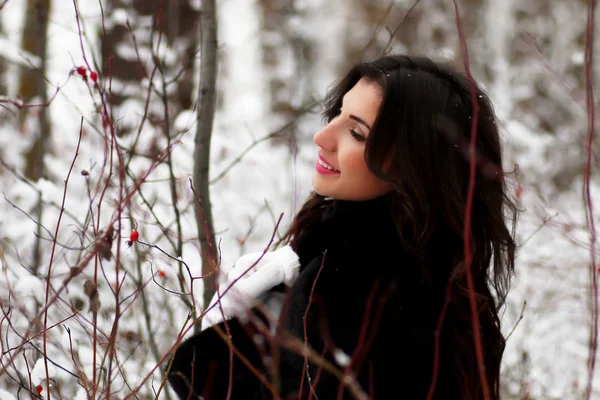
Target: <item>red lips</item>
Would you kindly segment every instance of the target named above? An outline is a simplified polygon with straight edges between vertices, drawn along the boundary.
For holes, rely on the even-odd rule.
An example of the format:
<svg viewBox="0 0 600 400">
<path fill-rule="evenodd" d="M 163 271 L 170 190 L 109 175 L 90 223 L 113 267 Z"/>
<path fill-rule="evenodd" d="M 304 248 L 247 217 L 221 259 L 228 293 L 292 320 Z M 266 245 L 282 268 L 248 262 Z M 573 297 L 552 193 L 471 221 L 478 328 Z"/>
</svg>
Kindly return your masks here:
<svg viewBox="0 0 600 400">
<path fill-rule="evenodd" d="M 339 172 L 331 163 L 320 154 L 319 155 L 319 159 L 330 167 L 335 169 L 337 173 L 338 172 Z"/>
<path fill-rule="evenodd" d="M 335 175 L 341 173 L 337 170 L 331 170 L 323 166 L 320 162 L 327 164 L 328 166 L 332 165 L 323 157 L 319 154 L 319 161 L 316 162 L 316 169 L 319 174 L 324 175 Z"/>
</svg>

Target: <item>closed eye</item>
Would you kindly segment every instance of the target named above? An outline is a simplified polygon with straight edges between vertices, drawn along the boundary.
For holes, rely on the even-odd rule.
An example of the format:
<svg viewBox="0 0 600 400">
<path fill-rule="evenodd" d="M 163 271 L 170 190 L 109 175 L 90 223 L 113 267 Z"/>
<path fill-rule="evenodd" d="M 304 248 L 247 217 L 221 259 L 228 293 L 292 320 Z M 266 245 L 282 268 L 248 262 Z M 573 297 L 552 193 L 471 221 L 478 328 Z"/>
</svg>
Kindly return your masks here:
<svg viewBox="0 0 600 400">
<path fill-rule="evenodd" d="M 358 142 L 363 142 L 367 139 L 358 132 L 354 130 L 349 128 L 348 130 L 352 137 Z M 336 119 L 341 116 L 342 112 L 342 110 L 343 109 L 339 108 L 337 113 L 335 117 L 332 119 Z"/>
<path fill-rule="evenodd" d="M 355 140 L 359 142 L 363 142 L 366 140 L 362 135 L 355 131 L 351 129 L 349 129 L 349 131 L 352 136 Z"/>
</svg>

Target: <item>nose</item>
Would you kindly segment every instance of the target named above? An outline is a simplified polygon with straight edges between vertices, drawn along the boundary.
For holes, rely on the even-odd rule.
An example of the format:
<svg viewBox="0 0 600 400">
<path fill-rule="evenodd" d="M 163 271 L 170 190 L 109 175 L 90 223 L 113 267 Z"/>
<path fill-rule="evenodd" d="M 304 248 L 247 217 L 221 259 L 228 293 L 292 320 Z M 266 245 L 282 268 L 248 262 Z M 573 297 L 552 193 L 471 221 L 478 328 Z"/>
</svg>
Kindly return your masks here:
<svg viewBox="0 0 600 400">
<path fill-rule="evenodd" d="M 335 127 L 333 121 L 332 121 L 316 133 L 313 138 L 314 143 L 328 152 L 334 152 L 337 147 L 337 135 Z"/>
</svg>

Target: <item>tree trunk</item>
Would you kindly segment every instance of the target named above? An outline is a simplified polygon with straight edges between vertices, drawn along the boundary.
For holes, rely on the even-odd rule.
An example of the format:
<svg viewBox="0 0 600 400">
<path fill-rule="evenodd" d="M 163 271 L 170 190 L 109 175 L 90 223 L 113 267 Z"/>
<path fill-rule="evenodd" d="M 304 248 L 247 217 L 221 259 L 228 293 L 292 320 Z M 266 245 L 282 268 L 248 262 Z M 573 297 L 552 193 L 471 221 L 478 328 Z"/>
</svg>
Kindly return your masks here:
<svg viewBox="0 0 600 400">
<path fill-rule="evenodd" d="M 46 58 L 47 34 L 50 11 L 50 0 L 28 0 L 24 18 L 24 27 L 22 39 L 22 49 L 38 57 L 40 61 L 37 68 L 26 66 L 21 67 L 19 87 L 19 97 L 26 103 L 37 97 L 38 102 L 43 104 L 48 102 L 45 76 L 46 72 Z M 33 132 L 28 132 L 33 140 L 30 148 L 25 154 L 25 176 L 34 181 L 44 177 L 46 173 L 43 160 L 48 148 L 51 132 L 48 114 L 48 107 L 42 106 L 34 110 L 38 113 L 37 123 Z M 31 269 L 35 275 L 39 272 L 41 258 L 41 245 L 43 204 L 40 196 L 34 210 L 35 219 L 39 222 L 37 226 L 37 238 L 34 244 Z M 31 110 L 26 108 L 19 111 L 19 127 L 21 132 L 26 129 L 25 124 Z"/>
<path fill-rule="evenodd" d="M 176 91 L 169 95 L 169 114 L 173 117 L 181 110 L 193 108 L 193 66 L 195 51 L 198 46 L 196 30 L 199 12 L 189 5 L 189 0 L 137 0 L 133 1 L 115 0 L 108 0 L 106 4 L 106 14 L 108 20 L 112 19 L 114 14 L 124 9 L 135 11 L 131 14 L 140 18 L 131 17 L 128 27 L 121 19 L 113 20 L 105 34 L 100 31 L 101 41 L 102 67 L 103 75 L 126 85 L 127 94 L 113 88 L 109 99 L 111 106 L 118 106 L 131 97 L 143 99 L 147 94 L 141 83 L 144 78 L 148 78 L 156 60 L 151 60 L 145 64 L 134 56 L 124 56 L 115 50 L 120 46 L 133 48 L 132 36 L 135 36 L 137 48 L 146 49 L 157 44 L 152 42 L 154 35 L 147 35 L 148 30 L 161 33 L 163 42 L 166 41 L 170 45 L 176 43 L 183 48 L 178 56 L 176 65 L 162 65 L 163 72 L 168 76 L 177 76 Z M 120 124 L 117 135 L 125 135 L 135 129 Z M 120 115 L 114 115 L 112 120 L 118 120 Z M 113 112 L 118 114 L 118 109 Z"/>
<path fill-rule="evenodd" d="M 195 208 L 195 212 L 201 249 L 202 267 L 202 273 L 205 277 L 204 280 L 203 305 L 207 306 L 216 290 L 216 250 L 209 189 L 209 176 L 210 148 L 215 108 L 217 65 L 217 33 L 216 0 L 206 0 L 202 2 L 201 23 L 201 57 L 200 82 L 198 96 L 198 119 L 195 139 L 193 184 L 198 195 Z"/>
<path fill-rule="evenodd" d="M 37 97 L 40 103 L 46 103 L 48 99 L 45 77 L 46 67 L 46 50 L 47 32 L 50 9 L 50 0 L 28 0 L 24 21 L 24 28 L 22 40 L 22 49 L 38 57 L 40 61 L 39 67 L 35 69 L 30 67 L 22 67 L 19 86 L 19 96 L 24 102 L 28 102 Z M 43 160 L 51 134 L 47 111 L 47 107 L 41 107 L 35 111 L 39 113 L 37 129 L 33 133 L 34 140 L 29 150 L 26 154 L 26 162 L 25 175 L 32 180 L 37 180 L 45 175 Z M 31 109 L 22 109 L 19 114 L 19 121 L 20 129 L 24 130 L 24 124 Z"/>
</svg>

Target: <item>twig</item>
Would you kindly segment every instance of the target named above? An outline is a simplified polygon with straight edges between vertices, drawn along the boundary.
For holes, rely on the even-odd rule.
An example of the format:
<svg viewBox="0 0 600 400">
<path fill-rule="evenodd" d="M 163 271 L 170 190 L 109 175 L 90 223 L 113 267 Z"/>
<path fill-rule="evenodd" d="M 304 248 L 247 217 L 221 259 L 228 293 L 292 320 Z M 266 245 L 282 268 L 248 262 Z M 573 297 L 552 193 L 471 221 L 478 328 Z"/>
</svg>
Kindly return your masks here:
<svg viewBox="0 0 600 400">
<path fill-rule="evenodd" d="M 47 101 L 36 103 L 23 103 L 22 101 L 14 100 L 0 95 L 0 104 L 5 103 L 10 104 L 19 109 L 38 108 L 47 108 L 53 101 L 61 90 L 61 86 L 57 86 L 54 93 Z"/>
<path fill-rule="evenodd" d="M 543 218 L 542 224 L 531 233 L 527 238 L 522 241 L 518 248 L 521 249 L 545 226 L 547 225 L 549 221 L 558 216 L 558 212 L 557 211 L 554 215 L 546 217 Z"/>
<path fill-rule="evenodd" d="M 68 335 L 69 339 L 69 349 L 72 361 L 73 361 L 73 365 L 77 368 L 78 372 L 78 378 L 80 379 L 80 383 L 83 388 L 88 392 L 89 390 L 90 383 L 88 379 L 86 379 L 85 374 L 81 373 L 81 370 L 75 358 L 75 353 L 73 348 L 73 344 L 71 334 L 71 330 L 67 326 L 63 325 Z"/>
<path fill-rule="evenodd" d="M 68 184 L 75 162 L 79 154 L 79 150 L 83 134 L 83 118 L 81 118 L 80 129 L 79 136 L 74 156 L 71 163 L 67 176 L 64 182 L 64 187 L 61 206 L 56 226 L 54 237 L 57 238 L 60 226 L 67 194 Z M 44 313 L 43 349 L 44 359 L 44 363 L 46 375 L 46 386 L 49 400 L 51 398 L 50 389 L 50 383 L 48 367 L 47 348 L 47 333 L 48 311 L 47 307 Z M 46 283 L 45 303 L 48 304 L 50 294 L 51 280 L 51 272 L 55 253 L 56 241 L 54 241 L 52 246 L 48 268 Z"/>
<path fill-rule="evenodd" d="M 588 137 L 586 153 L 586 162 L 584 172 L 584 180 L 583 187 L 590 241 L 590 273 L 592 297 L 592 323 L 590 335 L 590 347 L 589 351 L 587 384 L 584 397 L 588 400 L 591 398 L 592 392 L 596 360 L 596 353 L 598 346 L 599 312 L 599 302 L 598 273 L 596 263 L 596 254 L 595 250 L 597 238 L 596 235 L 593 204 L 590 192 L 591 162 L 593 153 L 594 140 L 595 134 L 595 114 L 593 72 L 593 52 L 595 21 L 595 12 L 596 0 L 588 0 L 587 21 L 585 47 L 585 70 L 586 92 L 586 105 L 588 129 Z"/>
<path fill-rule="evenodd" d="M 393 39 L 404 22 L 412 12 L 417 5 L 419 4 L 420 0 L 415 0 L 414 2 L 405 14 L 400 22 L 398 23 L 393 32 L 390 33 L 389 37 L 388 42 L 384 48 L 382 56 L 388 53 L 391 49 L 391 43 Z"/>
<path fill-rule="evenodd" d="M 168 365 L 155 399 L 158 400 L 158 396 L 162 388 L 166 383 L 176 354 L 176 350 L 180 343 L 183 339 L 185 334 L 187 324 L 192 318 L 192 311 L 190 311 L 179 332 L 176 341 L 171 348 L 171 350 L 165 354 L 155 367 L 142 381 L 139 386 L 124 398 L 124 400 L 130 399 L 145 383 L 151 375 L 156 368 L 165 361 L 168 356 L 173 352 L 171 359 Z"/>
<path fill-rule="evenodd" d="M 172 256 L 157 245 L 144 242 L 138 239 L 138 243 L 158 250 L 163 254 L 169 258 L 185 266 L 186 269 L 189 277 L 192 282 L 194 278 L 188 265 L 183 259 L 176 257 Z"/>
<path fill-rule="evenodd" d="M 325 251 L 323 255 L 322 261 L 314 281 L 310 292 L 306 309 L 302 319 L 303 319 L 303 326 L 304 346 L 308 348 L 307 323 L 308 313 L 312 304 L 314 293 L 314 291 L 320 275 L 324 266 L 327 255 L 327 251 Z M 306 374 L 309 379 L 309 386 L 311 390 L 311 397 L 314 393 L 314 389 L 312 386 L 312 382 L 310 382 L 310 377 L 308 374 L 308 360 L 306 356 L 304 358 L 303 366 L 300 383 L 298 399 L 302 399 L 302 394 L 304 383 L 304 375 Z"/>
<path fill-rule="evenodd" d="M 433 399 L 435 392 L 439 370 L 440 346 L 440 341 L 443 325 L 448 308 L 451 301 L 452 289 L 452 284 L 456 276 L 461 271 L 457 266 L 449 278 L 446 287 L 444 304 L 442 305 L 434 333 L 434 353 L 432 377 L 430 386 L 428 391 L 427 400 Z"/>
<path fill-rule="evenodd" d="M 154 240 L 155 241 L 162 237 L 164 237 L 170 243 L 173 248 L 176 248 L 176 245 L 170 237 L 169 235 L 165 234 L 168 230 L 166 226 L 161 222 L 159 217 L 155 213 L 153 204 L 150 203 L 146 198 L 141 188 L 140 188 L 137 193 L 146 207 L 149 211 L 163 233 L 163 234 Z M 134 176 L 130 170 L 128 170 L 127 173 L 130 179 L 134 180 Z"/>
<path fill-rule="evenodd" d="M 183 237 L 181 219 L 181 215 L 178 204 L 177 185 L 177 181 L 173 167 L 173 163 L 172 152 L 168 152 L 166 161 L 169 173 L 169 186 L 171 197 L 171 201 L 174 214 L 177 232 L 177 244 L 174 249 L 178 258 L 183 257 Z M 167 141 L 167 146 L 170 147 L 171 143 L 169 108 L 167 93 L 167 86 L 165 82 L 165 74 L 157 61 L 156 65 L 159 69 L 162 83 L 162 93 L 161 98 L 163 103 L 164 115 L 164 135 Z M 180 290 L 184 291 L 184 280 L 179 280 L 180 286 Z M 161 2 L 161 10 L 160 17 L 162 18 L 164 4 Z M 162 35 L 162 30 L 159 37 L 159 42 Z M 181 265 L 180 263 L 180 274 L 182 274 Z"/>
<path fill-rule="evenodd" d="M 236 165 L 241 162 L 244 157 L 255 147 L 261 143 L 282 135 L 283 134 L 298 122 L 294 120 L 288 122 L 278 129 L 260 138 L 256 139 L 226 167 L 218 174 L 214 178 L 210 180 L 210 184 L 213 185 L 221 179 Z M 312 101 L 298 110 L 298 115 L 302 115 L 313 109 L 320 102 Z"/>
<path fill-rule="evenodd" d="M 176 341 L 168 352 L 162 358 L 154 369 L 147 374 L 137 388 L 132 393 L 137 392 L 151 376 L 156 368 L 173 352 L 170 365 L 167 369 L 167 373 L 163 381 L 163 385 L 166 380 L 172 364 L 175 354 L 175 350 L 185 335 L 199 323 L 206 313 L 218 304 L 219 304 L 220 298 L 224 296 L 233 286 L 241 278 L 250 270 L 255 266 L 253 265 L 229 285 L 224 291 L 220 293 L 219 301 L 211 306 L 205 309 L 199 316 L 192 320 L 192 315 L 196 315 L 196 310 L 192 309 L 188 315 L 188 317 L 178 336 Z M 274 239 L 275 233 L 277 231 L 278 225 L 277 225 L 274 230 L 266 249 L 270 248 Z M 193 292 L 193 280 L 203 278 L 201 277 L 192 277 L 191 288 L 191 292 Z M 169 257 L 173 258 L 161 249 L 157 247 L 157 249 Z M 186 330 L 186 324 L 191 320 L 193 321 Z M 132 395 L 127 395 L 124 400 L 128 400 Z M 282 214 L 279 221 L 280 223 L 283 215 Z M 264 252 L 260 257 L 264 256 Z M 191 277 L 191 272 L 188 273 Z M 259 262 L 260 258 L 256 261 Z M 177 260 L 182 262 L 182 260 Z"/>
<path fill-rule="evenodd" d="M 364 54 L 371 45 L 377 41 L 377 36 L 383 24 L 384 18 L 388 17 L 395 4 L 395 0 L 392 0 L 389 5 L 384 12 L 375 25 L 375 27 L 368 42 L 364 45 L 361 53 Z M 393 37 L 394 36 L 390 36 L 390 43 Z M 402 23 L 403 19 L 400 23 Z M 389 41 L 388 44 L 389 46 Z"/>
<path fill-rule="evenodd" d="M 123 160 L 118 143 L 117 144 L 113 120 L 110 116 L 103 91 L 100 85 L 97 86 L 101 102 L 103 119 L 108 121 L 108 126 L 111 135 L 110 146 L 110 155 L 109 172 L 107 182 L 102 191 L 98 207 L 98 218 L 97 225 L 100 226 L 101 206 L 111 177 L 113 172 L 113 150 L 116 149 L 119 166 L 119 205 L 123 204 L 123 191 L 125 169 Z M 118 327 L 119 315 L 119 305 L 118 301 L 119 291 L 118 285 L 115 294 L 116 304 L 115 317 L 111 334 L 105 355 L 110 353 L 107 389 L 107 397 L 110 398 L 111 373 L 112 353 L 111 351 Z M 82 57 L 87 67 L 91 68 L 86 56 L 77 0 L 73 0 L 73 4 L 79 39 Z M 92 400 L 95 400 L 97 386 L 96 379 L 96 352 L 97 346 L 96 337 L 97 313 L 94 313 L 93 358 L 93 390 L 91 394 Z M 120 240 L 117 243 L 117 253 L 115 263 L 116 280 L 119 281 L 120 253 Z M 117 213 L 118 227 L 117 232 L 121 231 L 121 218 L 122 207 L 117 207 Z M 94 284 L 97 288 L 97 270 L 98 260 L 96 256 L 94 272 Z M 102 23 L 104 29 L 104 16 L 102 10 Z"/>
<path fill-rule="evenodd" d="M 135 139 L 131 147 L 131 151 L 133 155 L 133 153 L 141 136 L 142 131 L 148 116 L 148 112 L 152 90 L 154 89 L 153 79 L 155 74 L 158 69 L 159 63 L 157 62 L 152 70 L 148 79 L 148 86 L 147 93 L 145 99 L 144 109 L 141 121 L 140 121 Z M 140 65 L 143 65 L 138 46 L 136 36 L 129 22 L 128 18 L 126 22 L 127 27 L 130 32 L 132 36 L 132 41 L 136 57 Z M 128 172 L 130 163 L 133 158 L 131 157 L 127 162 L 126 169 Z M 159 32 L 159 35 L 162 35 L 162 32 Z M 157 59 L 154 56 L 153 59 Z"/>
<path fill-rule="evenodd" d="M 512 335 L 522 320 L 524 316 L 524 312 L 526 307 L 527 302 L 525 300 L 523 303 L 523 306 L 521 310 L 520 315 L 518 319 L 513 327 L 507 336 L 505 340 L 508 341 L 508 340 Z"/>
<path fill-rule="evenodd" d="M 28 344 L 42 355 L 46 359 L 53 365 L 74 377 L 79 378 L 76 374 L 63 367 L 57 363 L 47 356 L 45 352 L 40 349 L 33 343 L 34 337 L 28 339 L 19 334 L 17 329 L 14 327 L 10 318 L 6 318 L 8 324 L 15 334 L 26 341 L 24 342 Z M 53 325 L 48 328 L 48 330 L 58 325 L 63 323 L 75 315 L 70 315 L 72 316 L 67 317 Z M 9 349 L 2 353 L 3 356 L 11 352 L 14 349 Z M 3 312 L 6 317 L 6 313 L 3 309 Z"/>
</svg>

